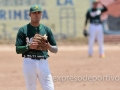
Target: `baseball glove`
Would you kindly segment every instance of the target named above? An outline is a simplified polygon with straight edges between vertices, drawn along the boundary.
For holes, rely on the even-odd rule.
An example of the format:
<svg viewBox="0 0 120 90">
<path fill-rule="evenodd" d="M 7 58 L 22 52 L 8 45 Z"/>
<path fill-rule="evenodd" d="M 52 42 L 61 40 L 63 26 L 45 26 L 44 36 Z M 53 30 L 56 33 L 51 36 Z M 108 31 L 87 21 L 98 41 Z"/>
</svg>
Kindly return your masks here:
<svg viewBox="0 0 120 90">
<path fill-rule="evenodd" d="M 86 38 L 88 35 L 88 34 L 87 30 L 83 30 L 83 34 Z"/>
<path fill-rule="evenodd" d="M 47 37 L 46 35 L 43 36 L 39 34 L 35 34 L 35 36 L 33 38 L 33 42 L 38 42 L 38 45 L 37 50 L 47 50 L 48 49 L 48 45 L 46 44 L 48 44 Z"/>
</svg>

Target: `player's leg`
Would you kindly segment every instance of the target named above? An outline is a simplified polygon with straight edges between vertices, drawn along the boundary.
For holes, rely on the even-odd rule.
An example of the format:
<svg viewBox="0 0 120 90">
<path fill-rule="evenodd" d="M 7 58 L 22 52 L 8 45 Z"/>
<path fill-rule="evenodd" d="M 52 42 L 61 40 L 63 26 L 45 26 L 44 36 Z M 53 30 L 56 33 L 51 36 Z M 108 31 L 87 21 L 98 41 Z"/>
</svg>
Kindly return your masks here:
<svg viewBox="0 0 120 90">
<path fill-rule="evenodd" d="M 32 60 L 28 58 L 25 58 L 23 62 L 23 71 L 26 84 L 27 90 L 36 90 L 36 82 L 37 76 L 36 71 L 35 60 Z"/>
<path fill-rule="evenodd" d="M 88 41 L 89 45 L 89 49 L 88 52 L 89 56 L 92 56 L 93 52 L 93 48 L 96 36 L 96 32 L 95 28 L 96 30 L 95 25 L 91 24 L 90 23 L 89 34 L 89 43 Z"/>
<path fill-rule="evenodd" d="M 42 60 L 38 61 L 37 71 L 38 75 L 38 78 L 41 84 L 43 90 L 54 90 L 54 85 L 51 74 L 49 69 L 48 60 Z"/>
<path fill-rule="evenodd" d="M 104 38 L 103 29 L 102 25 L 99 25 L 97 30 L 98 32 L 97 31 L 98 35 L 97 33 L 97 39 L 99 47 L 99 52 L 100 56 L 104 56 Z"/>
</svg>

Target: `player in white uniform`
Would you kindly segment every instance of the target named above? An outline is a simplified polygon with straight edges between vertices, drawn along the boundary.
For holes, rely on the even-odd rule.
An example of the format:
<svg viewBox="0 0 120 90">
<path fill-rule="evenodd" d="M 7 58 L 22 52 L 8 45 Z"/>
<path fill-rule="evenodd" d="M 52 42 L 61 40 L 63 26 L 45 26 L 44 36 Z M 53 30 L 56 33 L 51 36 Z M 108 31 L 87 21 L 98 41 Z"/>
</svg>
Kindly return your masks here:
<svg viewBox="0 0 120 90">
<path fill-rule="evenodd" d="M 93 55 L 93 44 L 94 46 L 95 39 L 97 39 L 99 47 L 99 51 L 100 57 L 105 57 L 104 52 L 104 45 L 103 47 L 104 41 L 104 36 L 103 31 L 102 22 L 100 18 L 103 12 L 107 11 L 107 9 L 100 1 L 96 2 L 98 1 L 94 1 L 92 5 L 93 5 L 92 8 L 87 11 L 85 25 L 84 30 L 86 30 L 86 28 L 88 20 L 90 21 L 89 32 L 89 48 L 88 53 L 90 57 Z M 97 7 L 99 3 L 100 4 L 104 7 L 103 8 L 99 8 Z"/>
</svg>

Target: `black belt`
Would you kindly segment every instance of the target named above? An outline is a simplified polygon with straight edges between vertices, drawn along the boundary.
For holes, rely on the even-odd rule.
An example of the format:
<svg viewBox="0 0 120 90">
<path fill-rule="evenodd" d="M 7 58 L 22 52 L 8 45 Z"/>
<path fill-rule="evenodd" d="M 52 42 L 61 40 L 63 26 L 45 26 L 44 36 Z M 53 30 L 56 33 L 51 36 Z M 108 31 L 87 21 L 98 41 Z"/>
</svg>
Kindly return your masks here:
<svg viewBox="0 0 120 90">
<path fill-rule="evenodd" d="M 93 24 L 98 25 L 102 23 L 99 23 L 91 22 L 91 24 Z"/>
<path fill-rule="evenodd" d="M 25 58 L 29 58 L 37 60 L 45 59 L 43 60 L 47 59 L 43 56 L 30 55 L 24 55 Z"/>
</svg>

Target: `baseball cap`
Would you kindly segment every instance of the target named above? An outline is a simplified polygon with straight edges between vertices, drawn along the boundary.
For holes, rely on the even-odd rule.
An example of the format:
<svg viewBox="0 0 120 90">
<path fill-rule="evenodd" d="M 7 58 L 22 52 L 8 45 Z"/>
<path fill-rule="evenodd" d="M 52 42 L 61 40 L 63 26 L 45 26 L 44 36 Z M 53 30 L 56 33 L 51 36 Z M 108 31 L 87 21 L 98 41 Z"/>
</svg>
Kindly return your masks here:
<svg viewBox="0 0 120 90">
<path fill-rule="evenodd" d="M 30 8 L 30 12 L 34 12 L 41 11 L 42 13 L 42 7 L 40 5 L 34 4 L 36 5 L 32 5 Z"/>
<path fill-rule="evenodd" d="M 95 4 L 99 2 L 96 0 L 92 2 L 94 3 L 92 4 Z"/>
</svg>

